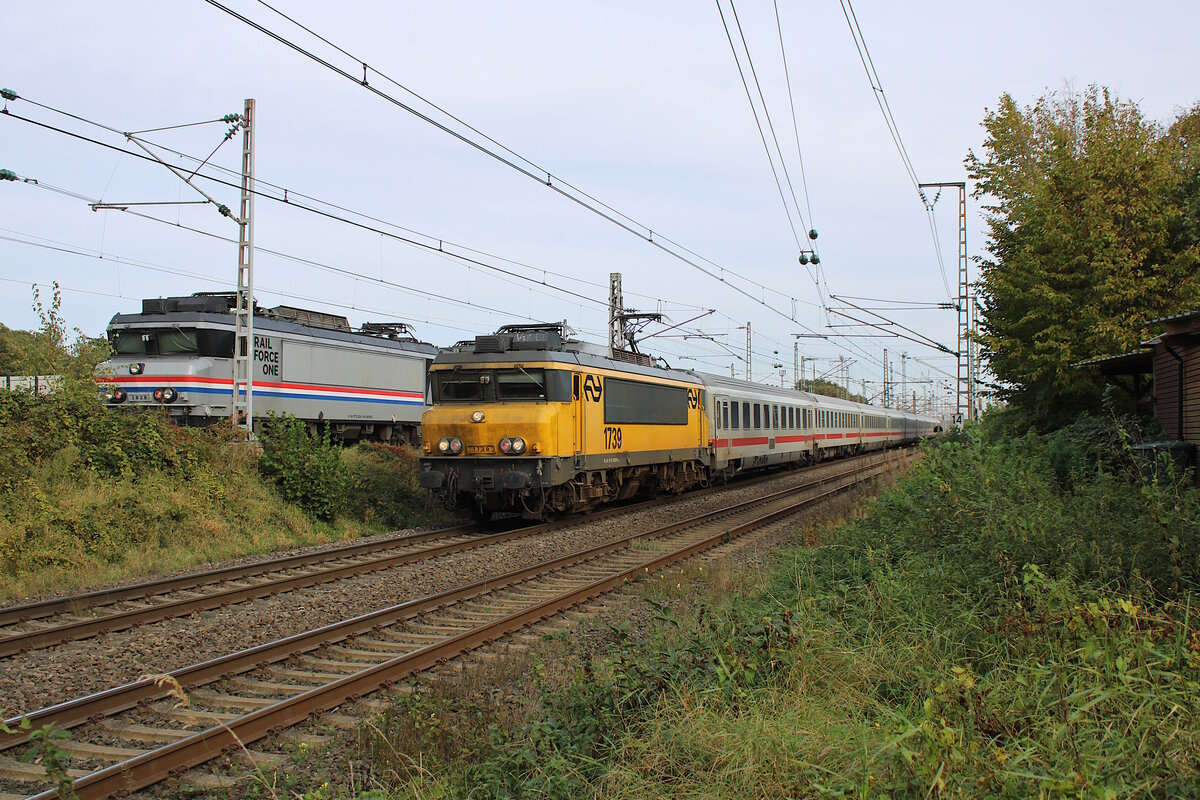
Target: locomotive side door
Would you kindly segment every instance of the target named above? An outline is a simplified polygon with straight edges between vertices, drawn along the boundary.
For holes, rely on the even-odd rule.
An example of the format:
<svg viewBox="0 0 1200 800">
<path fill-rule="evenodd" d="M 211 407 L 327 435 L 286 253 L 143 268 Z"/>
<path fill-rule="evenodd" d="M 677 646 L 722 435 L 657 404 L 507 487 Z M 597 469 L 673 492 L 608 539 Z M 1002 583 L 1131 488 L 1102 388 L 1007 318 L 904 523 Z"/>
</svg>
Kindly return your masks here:
<svg viewBox="0 0 1200 800">
<path fill-rule="evenodd" d="M 583 374 L 575 372 L 572 378 L 573 435 L 574 468 L 578 470 L 583 468 L 583 454 L 585 446 L 585 415 L 584 378 Z"/>
</svg>

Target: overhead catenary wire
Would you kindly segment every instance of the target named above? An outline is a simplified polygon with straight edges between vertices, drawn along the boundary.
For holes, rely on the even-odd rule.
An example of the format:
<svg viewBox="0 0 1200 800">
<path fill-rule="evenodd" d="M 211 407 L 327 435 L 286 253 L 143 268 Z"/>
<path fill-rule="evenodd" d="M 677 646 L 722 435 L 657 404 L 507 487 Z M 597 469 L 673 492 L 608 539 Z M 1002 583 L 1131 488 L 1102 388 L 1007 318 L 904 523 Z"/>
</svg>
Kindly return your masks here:
<svg viewBox="0 0 1200 800">
<path fill-rule="evenodd" d="M 540 183 L 622 229 L 638 237 L 679 261 L 722 283 L 771 312 L 795 324 L 808 328 L 791 316 L 727 280 L 726 274 L 765 293 L 787 297 L 776 290 L 698 254 L 650 227 L 600 201 L 527 158 L 514 155 L 515 151 L 497 144 L 503 153 L 487 145 L 495 141 L 483 135 L 486 142 L 477 141 L 447 124 L 372 85 L 367 78 L 373 72 L 442 114 L 441 109 L 371 66 L 367 61 L 314 32 L 311 28 L 302 26 L 290 17 L 284 17 L 355 63 L 355 69 L 361 68 L 363 78 L 339 66 L 282 35 L 215 0 L 204 0 L 210 5 L 346 79 L 404 110 L 503 164 Z M 713 270 L 702 266 L 701 262 L 711 265 Z M 457 121 L 456 117 L 446 114 L 448 118 Z"/>
<path fill-rule="evenodd" d="M 33 241 L 0 234 L 0 240 L 130 267 L 202 281 L 223 286 L 228 282 L 209 275 L 153 263 L 89 249 L 23 233 L 10 231 L 39 241 Z M 256 287 L 256 292 L 292 299 L 318 303 L 333 307 L 377 314 L 398 320 L 411 321 L 415 316 L 397 314 L 391 311 L 354 304 L 341 303 L 326 297 L 314 297 L 261 285 Z M 466 327 L 464 321 L 457 321 L 457 326 L 435 322 L 426 315 L 422 320 L 427 324 L 462 332 L 478 332 L 479 328 Z M 506 310 L 475 306 L 479 310 L 509 318 L 515 316 L 534 321 L 534 319 Z M 121 294 L 111 294 L 72 287 L 71 291 L 82 292 L 123 299 L 142 299 Z M 31 283 L 26 280 L 11 278 L 0 278 L 7 281 L 25 284 Z"/>
<path fill-rule="evenodd" d="M 872 93 L 883 117 L 889 133 L 909 179 L 921 200 L 926 212 L 940 274 L 948 297 L 953 298 L 940 245 L 933 208 L 935 200 L 931 202 L 925 194 L 894 117 L 860 25 L 852 5 L 852 0 L 839 0 L 845 18 L 853 39 L 860 60 L 872 89 Z"/>
<path fill-rule="evenodd" d="M 269 248 L 256 244 L 254 252 L 279 258 L 402 292 L 419 295 L 432 300 L 504 317 L 519 317 L 532 322 L 539 318 L 462 299 L 423 290 L 403 284 Z M 84 248 L 26 234 L 21 235 L 42 240 L 42 244 L 1 236 L 0 239 L 21 243 L 135 267 L 220 284 L 226 283 L 211 276 L 103 253 L 88 252 Z M 325 304 L 336 307 L 378 313 L 397 319 L 406 319 L 404 315 L 378 311 L 356 304 L 349 305 L 324 298 L 316 298 L 264 287 L 260 285 L 258 289 L 264 293 Z M 238 240 L 195 227 L 162 219 L 151 214 L 125 209 L 127 214 L 185 230 L 223 242 L 236 244 Z M 34 187 L 93 204 L 95 199 L 84 194 L 41 182 L 32 182 Z M 453 330 L 478 332 L 478 328 L 469 328 L 435 323 L 426 315 L 425 322 Z M 668 348 L 661 348 L 670 355 L 680 357 Z M 444 258 L 449 258 L 448 254 L 437 254 Z M 676 326 L 682 328 L 689 320 Z M 604 331 L 595 331 L 601 336 Z"/>
<path fill-rule="evenodd" d="M 391 289 L 424 296 L 436 301 L 449 303 L 507 318 L 520 317 L 530 321 L 541 321 L 536 317 L 518 314 L 508 309 L 500 309 L 449 296 L 432 293 L 365 274 L 348 270 L 257 245 L 254 252 L 271 255 L 331 272 L 342 274 L 355 280 L 374 283 Z M 203 274 L 162 267 L 109 254 L 88 252 L 74 246 L 55 243 L 62 246 L 36 245 L 48 249 L 55 249 L 120 265 L 129 265 L 162 273 L 177 275 L 223 285 L 224 281 Z M 261 293 L 320 303 L 336 307 L 384 314 L 395 319 L 421 319 L 410 315 L 396 315 L 390 312 L 379 312 L 356 302 L 349 304 L 261 287 Z M 235 239 L 198 228 L 162 219 L 150 214 L 124 209 L 125 213 L 199 234 L 222 242 L 237 243 Z M 84 194 L 30 179 L 22 180 L 41 189 L 90 203 L 95 199 Z M 436 323 L 426 314 L 424 322 L 453 330 L 479 332 L 478 328 L 466 328 L 462 324 L 450 325 Z M 680 359 L 682 354 L 660 346 L 662 353 Z M 603 336 L 607 331 L 591 331 L 592 335 Z M 439 257 L 450 258 L 448 254 L 438 252 Z M 124 293 L 118 292 L 118 296 L 125 298 Z"/>
<path fill-rule="evenodd" d="M 349 219 L 327 211 L 296 202 L 285 192 L 282 198 L 258 189 L 256 180 L 255 194 L 320 216 L 394 239 L 426 251 L 442 253 L 457 261 L 498 272 L 575 297 L 589 303 L 604 304 L 595 298 L 559 288 L 545 282 L 529 278 L 447 249 L 445 240 L 423 242 L 386 231 L 377 226 Z M 79 133 L 25 117 L 6 109 L 0 113 L 5 116 L 125 154 L 152 163 L 162 163 L 150 156 L 133 152 Z M 790 316 L 737 286 L 727 284 L 733 289 L 769 311 L 815 334 L 812 329 Z M 196 177 L 232 188 L 241 188 L 238 183 L 202 173 Z M 92 125 L 90 120 L 65 112 L 67 116 Z M 97 123 L 100 128 L 120 133 L 117 129 Z M 653 241 L 656 246 L 663 247 L 659 242 Z M 52 112 L 58 110 L 47 106 Z"/>
<path fill-rule="evenodd" d="M 505 311 L 465 300 L 421 289 L 405 284 L 327 264 L 311 259 L 255 245 L 255 252 L 270 255 L 297 263 L 302 263 L 325 271 L 372 282 L 388 288 L 408 292 L 451 304 L 478 308 L 499 314 Z M 124 213 L 144 219 L 202 235 L 216 240 L 237 245 L 238 240 L 195 227 L 163 219 L 153 215 L 128 209 L 119 209 Z M 37 187 L 89 203 L 96 203 L 94 199 L 80 193 L 39 182 Z M 439 254 L 445 257 L 455 258 L 449 254 Z M 598 305 L 604 305 L 601 301 L 592 300 Z"/>
<path fill-rule="evenodd" d="M 284 189 L 284 198 L 272 198 L 301 208 L 306 210 L 313 211 L 316 213 L 321 213 L 333 219 L 339 219 L 343 222 L 350 222 L 350 224 L 357 224 L 361 227 L 365 227 L 369 230 L 376 230 L 370 226 L 363 226 L 360 224 L 349 220 L 341 219 L 336 215 L 332 215 L 327 212 L 323 212 L 317 209 L 312 209 L 302 204 L 295 202 L 294 197 L 299 195 L 288 196 L 288 190 Z M 772 312 L 781 316 L 790 321 L 799 323 L 796 321 L 794 308 L 791 316 L 790 316 L 767 303 L 765 299 L 756 297 L 733 285 L 729 284 L 733 288 L 739 291 L 743 294 L 757 303 L 763 306 Z M 711 264 L 723 273 L 719 276 L 713 275 L 723 282 L 726 282 L 725 269 L 714 262 L 709 262 L 701 256 L 696 257 Z M 754 284 L 751 281 L 750 283 L 759 287 L 763 291 L 764 295 L 769 291 L 773 295 L 784 297 L 788 296 L 775 290 L 770 287 L 766 287 L 761 284 Z M 129 135 L 114 128 L 108 128 L 108 129 L 123 136 Z M 743 280 L 747 280 L 735 273 L 729 272 L 729 276 Z M 75 115 L 68 115 L 90 124 L 96 124 Z M 550 286 L 543 277 L 543 279 L 540 284 L 557 290 L 557 287 Z M 441 257 L 459 258 L 458 254 L 447 254 L 445 255 L 441 255 Z M 657 246 L 661 248 L 666 249 L 662 243 L 658 241 L 651 241 Z M 406 242 L 405 243 L 418 246 L 427 246 L 421 243 Z M 369 276 L 356 275 L 356 277 L 366 280 L 369 280 Z M 203 175 L 204 179 L 209 180 L 216 180 L 208 175 Z M 576 297 L 583 300 L 591 299 L 579 295 L 576 293 Z M 523 280 L 529 280 L 526 276 L 513 276 Z M 485 268 L 490 268 L 489 265 L 482 264 L 478 265 Z M 65 131 L 61 132 L 76 136 L 78 135 Z M 129 154 L 126 150 L 118 150 L 124 154 Z M 811 331 L 811 328 L 801 325 L 799 326 Z M 655 239 L 662 238 L 657 235 L 659 234 L 654 234 Z M 234 184 L 227 182 L 223 182 L 227 185 L 231 186 Z M 387 235 L 386 232 L 379 231 L 382 235 Z M 406 241 L 400 237 L 392 237 L 395 238 L 399 238 L 400 241 Z M 812 305 L 804 301 L 798 301 L 808 305 Z M 689 251 L 683 248 L 686 252 L 692 253 L 694 251 Z M 534 284 L 539 283 L 536 281 L 532 281 Z M 384 224 L 391 225 L 391 223 L 382 223 Z M 349 212 L 357 214 L 359 212 Z M 795 298 L 790 298 L 795 302 Z M 27 120 L 25 121 L 34 122 L 31 120 Z M 42 123 L 34 123 L 38 125 Z M 80 137 L 85 139 L 88 137 Z M 665 239 L 662 241 L 670 241 Z M 850 348 L 854 350 L 858 348 Z M 104 145 L 110 147 L 110 145 Z M 142 156 L 137 157 L 142 158 Z"/>
<path fill-rule="evenodd" d="M 778 0 L 773 0 L 781 56 L 793 126 L 794 135 L 801 178 L 802 187 L 808 213 L 808 221 L 815 226 L 807 183 L 802 150 L 800 144 L 799 129 L 795 105 L 794 94 L 791 85 L 790 77 L 778 4 Z M 815 241 L 812 247 L 816 248 Z"/>
<path fill-rule="evenodd" d="M 890 135 L 900 157 L 908 177 L 919 194 L 923 195 L 917 175 L 902 139 L 880 80 L 850 0 L 839 0 L 845 18 L 855 43 L 856 50 L 872 89 L 872 93 L 883 116 Z"/>
<path fill-rule="evenodd" d="M 258 177 L 255 182 L 254 194 L 306 210 L 315 210 L 297 201 L 297 198 L 415 236 L 423 238 L 426 242 L 414 242 L 405 237 L 394 236 L 387 231 L 379 231 L 382 235 L 397 239 L 407 244 L 421 248 L 430 248 L 435 243 L 440 251 L 451 252 L 446 248 L 454 248 L 493 260 L 505 262 L 543 275 L 542 280 L 533 282 L 565 293 L 569 292 L 545 280 L 547 275 L 599 288 L 607 288 L 607 286 L 529 264 L 428 234 L 294 190 Z M 7 115 L 19 120 L 42 126 L 63 134 L 75 137 L 147 161 L 153 159 L 82 135 L 33 120 L 5 110 Z M 49 111 L 127 138 L 129 135 L 112 126 L 22 97 L 22 100 Z M 231 180 L 240 178 L 240 173 L 218 165 L 208 165 L 214 169 L 231 177 L 227 182 L 207 175 L 199 176 L 226 186 L 236 186 Z M 157 149 L 196 162 L 201 161 L 196 157 L 161 144 L 146 142 Z M 331 215 L 316 209 L 317 213 L 352 224 L 358 223 Z M 523 281 L 533 281 L 526 276 L 507 273 Z M 633 296 L 657 299 L 635 292 L 630 292 Z M 595 298 L 571 293 L 582 299 L 591 300 Z M 272 195 L 263 188 L 278 191 L 277 197 Z M 492 268 L 480 261 L 479 266 Z M 688 306 L 675 300 L 676 305 Z M 783 293 L 773 292 L 784 297 Z M 801 303 L 806 302 L 789 298 Z"/>
<path fill-rule="evenodd" d="M 591 303 L 601 302 L 590 296 L 553 286 L 545 281 L 538 281 L 477 259 L 447 250 L 445 240 L 428 237 L 431 241 L 425 242 L 384 230 L 376 226 L 354 220 L 317 208 L 272 195 L 255 187 L 250 190 L 252 194 L 307 211 L 316 215 L 388 237 L 425 250 L 445 253 L 454 259 L 486 269 L 502 273 L 521 280 L 541 285 L 558 292 Z M 153 163 L 161 163 L 149 156 L 127 151 L 105 142 L 16 114 L 6 110 L 0 112 L 5 116 L 25 122 Z M 197 177 L 231 188 L 241 189 L 239 184 L 210 175 L 201 173 Z"/>
<path fill-rule="evenodd" d="M 766 121 L 775 145 L 776 156 L 772 156 L 772 151 L 769 144 L 742 65 L 735 42 L 724 13 L 720 0 L 716 0 L 717 7 L 752 114 L 773 175 L 789 226 L 798 250 L 803 249 L 792 215 L 792 209 L 788 205 L 775 163 L 777 156 L 790 191 L 791 184 L 774 129 L 761 89 L 749 50 L 737 16 L 735 8 L 730 0 L 731 11 L 742 42 L 746 60 L 751 71 L 751 76 L 756 85 Z M 800 218 L 801 230 L 805 228 L 803 217 L 800 213 L 793 189 L 791 192 L 796 214 Z"/>
</svg>

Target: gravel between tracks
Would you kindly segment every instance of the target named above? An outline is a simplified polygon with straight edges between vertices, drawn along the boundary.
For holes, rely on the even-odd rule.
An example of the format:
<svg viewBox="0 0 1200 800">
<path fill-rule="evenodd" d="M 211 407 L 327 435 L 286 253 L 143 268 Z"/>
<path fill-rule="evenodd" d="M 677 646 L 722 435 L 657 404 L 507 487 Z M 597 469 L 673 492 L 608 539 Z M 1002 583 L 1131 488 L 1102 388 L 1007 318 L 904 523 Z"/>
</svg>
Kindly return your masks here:
<svg viewBox="0 0 1200 800">
<path fill-rule="evenodd" d="M 593 523 L 582 518 L 581 524 L 559 531 L 362 576 L 105 635 L 0 660 L 0 712 L 4 717 L 30 711 L 137 679 L 145 675 L 161 673 L 453 587 L 461 583 L 507 572 L 592 545 L 625 536 L 811 480 L 838 465 L 830 464 L 808 471 L 783 472 L 774 480 L 704 496 L 683 497 L 679 502 Z"/>
</svg>

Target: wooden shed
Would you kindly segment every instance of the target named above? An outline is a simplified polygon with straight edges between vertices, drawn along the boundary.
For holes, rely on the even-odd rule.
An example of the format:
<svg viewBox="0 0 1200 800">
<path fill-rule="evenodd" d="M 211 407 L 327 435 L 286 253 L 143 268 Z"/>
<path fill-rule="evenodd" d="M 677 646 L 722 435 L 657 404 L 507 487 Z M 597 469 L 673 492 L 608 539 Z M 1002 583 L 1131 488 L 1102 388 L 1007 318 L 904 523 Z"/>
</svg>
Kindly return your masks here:
<svg viewBox="0 0 1200 800">
<path fill-rule="evenodd" d="M 1200 310 L 1190 313 L 1148 321 L 1147 326 L 1166 325 L 1163 333 L 1142 346 L 1151 349 L 1152 357 L 1154 414 L 1169 438 L 1200 446 Z"/>
<path fill-rule="evenodd" d="M 1129 393 L 1138 409 L 1152 414 L 1163 429 L 1166 441 L 1146 443 L 1137 447 L 1151 454 L 1151 462 L 1164 450 L 1182 467 L 1200 464 L 1197 454 L 1200 450 L 1200 310 L 1151 320 L 1144 324 L 1151 330 L 1163 330 L 1160 334 L 1141 344 L 1139 351 L 1081 362 L 1074 366 L 1098 370 L 1108 382 L 1121 386 Z M 1200 484 L 1200 469 L 1193 475 Z"/>
</svg>

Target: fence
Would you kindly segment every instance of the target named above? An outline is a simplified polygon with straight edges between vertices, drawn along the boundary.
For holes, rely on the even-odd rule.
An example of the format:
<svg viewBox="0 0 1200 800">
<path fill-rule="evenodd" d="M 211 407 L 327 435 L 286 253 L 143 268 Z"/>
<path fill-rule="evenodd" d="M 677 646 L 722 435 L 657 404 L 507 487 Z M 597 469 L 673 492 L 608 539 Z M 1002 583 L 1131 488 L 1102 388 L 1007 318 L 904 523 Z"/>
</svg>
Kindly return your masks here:
<svg viewBox="0 0 1200 800">
<path fill-rule="evenodd" d="M 62 377 L 55 375 L 44 375 L 42 376 L 6 376 L 0 377 L 0 389 L 11 391 L 22 391 L 40 394 L 48 394 L 60 386 Z"/>
</svg>

